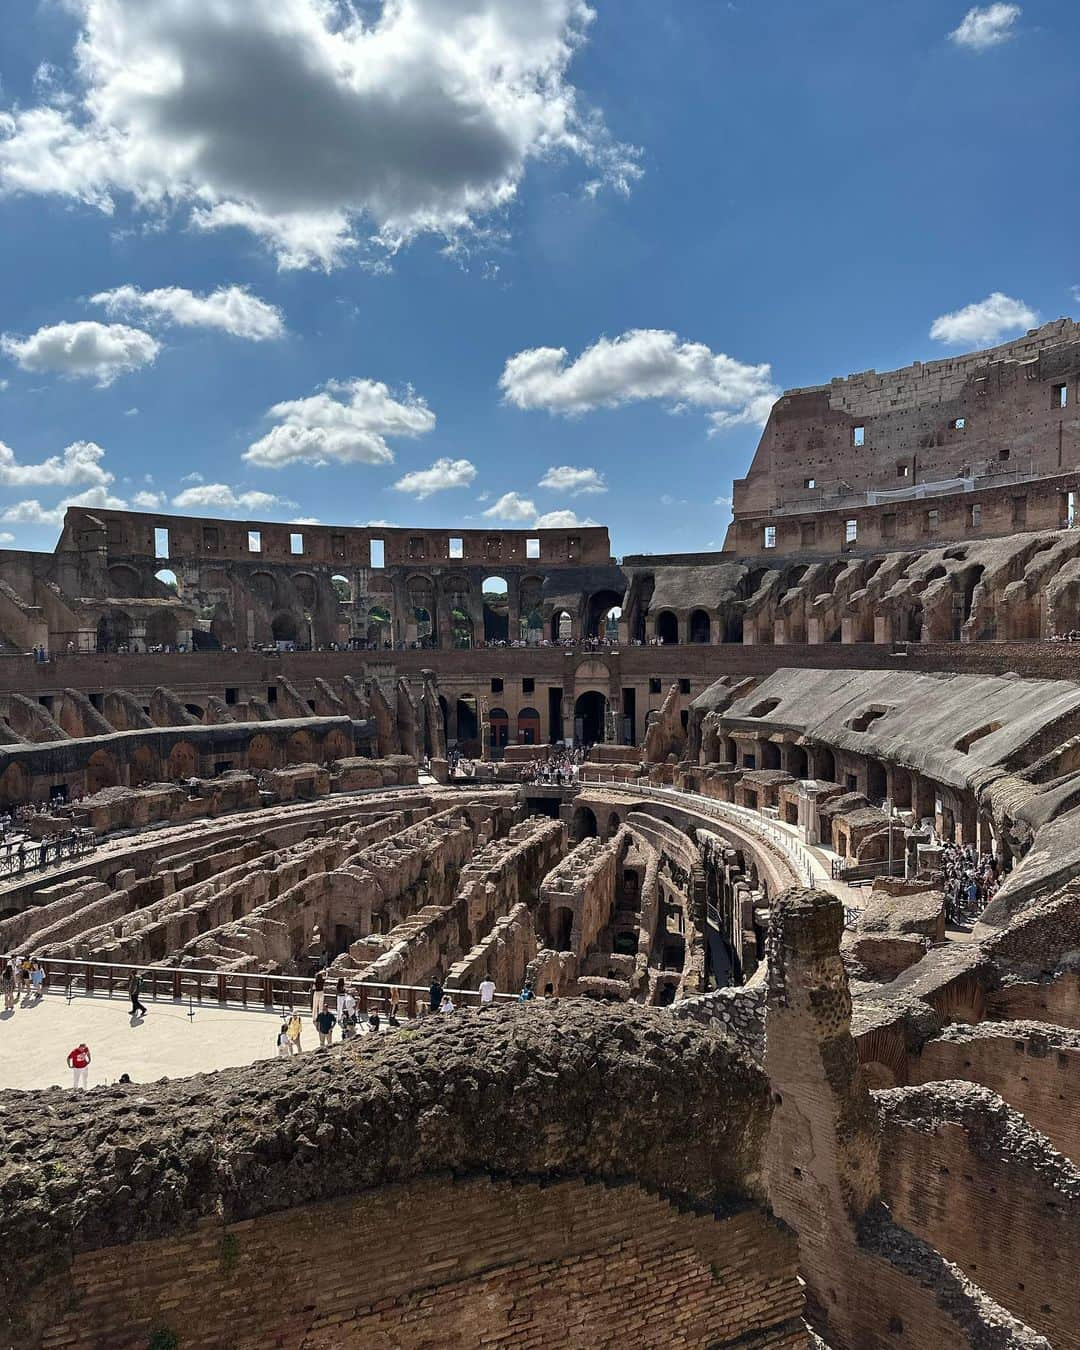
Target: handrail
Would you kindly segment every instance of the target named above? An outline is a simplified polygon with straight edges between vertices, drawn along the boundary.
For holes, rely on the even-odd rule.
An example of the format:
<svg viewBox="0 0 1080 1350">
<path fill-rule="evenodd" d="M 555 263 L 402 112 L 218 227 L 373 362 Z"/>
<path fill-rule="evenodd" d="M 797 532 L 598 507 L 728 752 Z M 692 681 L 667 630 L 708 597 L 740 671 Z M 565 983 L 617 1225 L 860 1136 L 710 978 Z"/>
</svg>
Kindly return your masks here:
<svg viewBox="0 0 1080 1350">
<path fill-rule="evenodd" d="M 712 816 L 723 823 L 737 825 L 777 846 L 793 866 L 796 872 L 805 874 L 807 883 L 811 888 L 815 883 L 814 859 L 804 845 L 748 808 L 691 793 L 682 792 L 676 789 L 632 784 L 613 778 L 608 783 L 602 778 L 589 781 L 589 786 L 601 783 L 605 786 L 634 795 L 650 797 L 657 800 L 683 800 L 695 810 L 707 816 Z M 827 877 L 826 869 L 819 864 L 821 872 Z"/>
<path fill-rule="evenodd" d="M 245 971 L 205 969 L 180 966 L 150 966 L 119 962 L 49 957 L 38 960 L 45 972 L 44 991 L 73 997 L 78 986 L 87 995 L 125 990 L 132 972 L 142 976 L 142 992 L 155 1000 L 161 997 L 177 1001 L 287 1009 L 311 1007 L 313 978 Z M 346 990 L 355 996 L 360 1013 L 397 1001 L 404 1016 L 415 1017 L 421 1003 L 428 1003 L 429 987 L 359 980 L 344 974 Z M 456 1003 L 479 1002 L 479 991 L 454 988 L 447 991 Z M 337 975 L 328 972 L 324 995 L 328 1004 L 333 1005 Z M 516 1001 L 517 994 L 495 993 L 494 998 L 501 1002 Z M 16 957 L 0 956 L 0 964 Z"/>
</svg>

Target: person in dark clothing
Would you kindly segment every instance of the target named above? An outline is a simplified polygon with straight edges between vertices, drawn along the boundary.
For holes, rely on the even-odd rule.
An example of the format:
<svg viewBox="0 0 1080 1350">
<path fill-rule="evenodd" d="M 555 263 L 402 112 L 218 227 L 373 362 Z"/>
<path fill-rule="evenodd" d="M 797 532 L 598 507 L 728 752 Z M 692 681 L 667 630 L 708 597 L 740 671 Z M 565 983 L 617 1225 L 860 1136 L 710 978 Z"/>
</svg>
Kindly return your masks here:
<svg viewBox="0 0 1080 1350">
<path fill-rule="evenodd" d="M 443 989 L 441 984 L 441 980 L 437 977 L 433 977 L 431 981 L 429 994 L 430 996 L 430 1010 L 434 1013 L 439 1011 L 441 1007 L 443 996 Z"/>
<path fill-rule="evenodd" d="M 327 1047 L 332 1045 L 332 1031 L 337 1022 L 336 1015 L 324 1006 L 314 1020 L 319 1037 L 319 1047 Z"/>
<path fill-rule="evenodd" d="M 134 1017 L 138 1014 L 146 1015 L 147 1010 L 141 1001 L 142 977 L 138 972 L 133 972 L 128 983 L 128 992 L 131 1003 L 131 1016 Z"/>
</svg>

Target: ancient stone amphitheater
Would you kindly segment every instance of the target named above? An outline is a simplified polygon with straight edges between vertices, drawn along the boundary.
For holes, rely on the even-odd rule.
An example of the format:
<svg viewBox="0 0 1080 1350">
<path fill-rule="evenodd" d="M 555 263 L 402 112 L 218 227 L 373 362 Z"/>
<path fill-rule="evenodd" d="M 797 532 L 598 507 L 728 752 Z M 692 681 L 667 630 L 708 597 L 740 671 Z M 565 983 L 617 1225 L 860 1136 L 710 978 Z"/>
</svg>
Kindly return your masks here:
<svg viewBox="0 0 1080 1350">
<path fill-rule="evenodd" d="M 1028 1350 L 1080 1343 L 1080 685 L 1075 680 L 1077 611 L 1080 342 L 1060 323 L 992 352 L 784 395 L 736 497 L 730 549 L 718 555 L 612 560 L 605 532 L 388 532 L 373 568 L 370 531 L 306 528 L 299 546 L 279 526 L 71 509 L 55 554 L 0 553 L 0 794 L 21 840 L 0 855 L 0 951 L 48 969 L 41 1010 L 116 1010 L 125 1036 L 127 977 L 139 970 L 151 1013 L 129 1035 L 154 1037 L 158 1011 L 190 1012 L 205 1049 L 263 1008 L 269 1032 L 263 1057 L 214 1072 L 136 1073 L 122 1084 L 96 1062 L 89 1090 L 0 1091 L 3 1346 L 84 1350 L 392 1350 L 493 1346 Z M 315 973 L 382 1019 L 381 1031 L 286 1059 L 269 1058 L 281 1010 L 311 1015 Z M 0 1019 L 0 1046 L 33 1025 L 34 998 Z M 571 770 L 545 770 L 555 741 L 591 746 Z M 428 1010 L 436 978 L 455 1011 Z M 477 1006 L 484 979 L 498 987 L 494 1007 Z"/>
</svg>

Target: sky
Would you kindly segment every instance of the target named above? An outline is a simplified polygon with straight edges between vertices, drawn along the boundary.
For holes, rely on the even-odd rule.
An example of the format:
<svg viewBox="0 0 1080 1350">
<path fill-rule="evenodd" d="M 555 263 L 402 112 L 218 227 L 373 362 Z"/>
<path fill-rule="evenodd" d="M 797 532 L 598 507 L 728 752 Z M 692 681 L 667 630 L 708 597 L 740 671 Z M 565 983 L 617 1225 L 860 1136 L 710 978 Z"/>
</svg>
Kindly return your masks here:
<svg viewBox="0 0 1080 1350">
<path fill-rule="evenodd" d="M 614 554 L 719 549 L 730 517 L 731 480 L 745 473 L 770 405 L 782 389 L 978 348 L 1080 309 L 1077 259 L 1080 6 L 1067 0 L 970 5 L 942 0 L 286 0 L 0 0 L 0 545 L 51 550 L 67 503 L 251 519 L 460 528 L 609 525 Z"/>
</svg>

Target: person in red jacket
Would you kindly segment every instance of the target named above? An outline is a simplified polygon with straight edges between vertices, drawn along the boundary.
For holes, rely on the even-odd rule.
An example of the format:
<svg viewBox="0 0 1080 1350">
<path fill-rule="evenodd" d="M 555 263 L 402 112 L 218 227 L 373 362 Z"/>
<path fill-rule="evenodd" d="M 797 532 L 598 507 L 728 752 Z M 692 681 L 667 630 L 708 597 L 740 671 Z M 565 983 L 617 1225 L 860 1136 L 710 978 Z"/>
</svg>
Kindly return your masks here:
<svg viewBox="0 0 1080 1350">
<path fill-rule="evenodd" d="M 85 1091 L 87 1087 L 88 1069 L 91 1062 L 91 1055 L 86 1043 L 81 1043 L 69 1053 L 67 1060 L 68 1066 L 73 1070 L 73 1091 L 82 1087 Z"/>
</svg>

